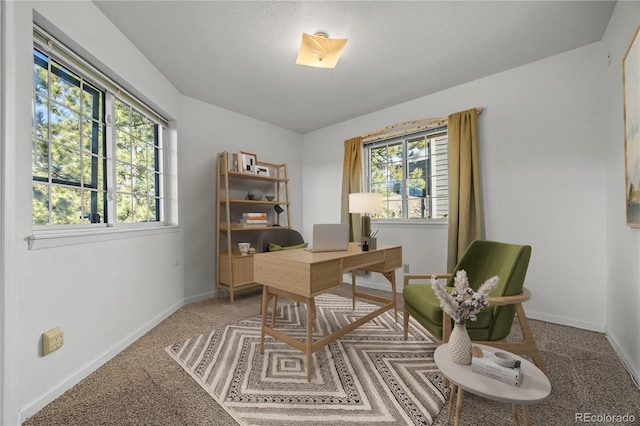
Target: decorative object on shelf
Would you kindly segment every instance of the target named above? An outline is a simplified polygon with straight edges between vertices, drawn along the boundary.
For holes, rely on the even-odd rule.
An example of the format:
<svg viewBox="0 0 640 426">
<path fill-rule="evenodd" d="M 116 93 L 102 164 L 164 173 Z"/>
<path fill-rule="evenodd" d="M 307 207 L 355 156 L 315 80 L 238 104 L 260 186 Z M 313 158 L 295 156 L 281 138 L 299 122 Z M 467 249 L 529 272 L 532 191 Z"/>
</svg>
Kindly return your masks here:
<svg viewBox="0 0 640 426">
<path fill-rule="evenodd" d="M 269 201 L 273 201 L 275 198 L 275 196 L 273 195 L 266 195 L 265 198 Z"/>
<path fill-rule="evenodd" d="M 466 321 L 475 322 L 481 309 L 490 306 L 486 298 L 497 285 L 499 280 L 497 276 L 490 278 L 479 287 L 477 292 L 470 287 L 466 271 L 460 269 L 454 278 L 454 288 L 450 295 L 443 285 L 439 283 L 436 277 L 432 275 L 431 284 L 440 302 L 441 307 L 455 322 L 454 328 L 449 339 L 449 350 L 452 361 L 461 364 L 471 364 L 471 342 L 466 327 Z"/>
<path fill-rule="evenodd" d="M 257 167 L 256 165 L 256 175 L 268 177 L 270 176 L 268 167 L 258 165 Z"/>
<path fill-rule="evenodd" d="M 257 158 L 255 154 L 243 152 L 239 152 L 240 160 L 241 172 L 246 173 L 252 174 L 256 174 Z"/>
<path fill-rule="evenodd" d="M 275 204 L 274 209 L 276 213 L 276 224 L 275 222 L 274 226 L 280 226 L 280 222 L 279 215 L 284 212 L 284 210 L 280 205 L 276 205 Z"/>
<path fill-rule="evenodd" d="M 263 197 L 263 192 L 257 188 L 253 188 L 248 191 L 247 195 L 247 199 L 252 200 L 258 201 L 262 199 Z"/>
<path fill-rule="evenodd" d="M 349 213 L 357 213 L 361 214 L 361 230 L 363 238 L 371 238 L 371 222 L 370 213 L 380 213 L 383 209 L 383 194 L 379 193 L 351 193 L 349 196 Z"/>
<path fill-rule="evenodd" d="M 250 243 L 244 242 L 239 242 L 238 245 L 239 250 L 241 255 L 243 256 L 247 256 L 249 252 L 250 247 Z"/>
</svg>

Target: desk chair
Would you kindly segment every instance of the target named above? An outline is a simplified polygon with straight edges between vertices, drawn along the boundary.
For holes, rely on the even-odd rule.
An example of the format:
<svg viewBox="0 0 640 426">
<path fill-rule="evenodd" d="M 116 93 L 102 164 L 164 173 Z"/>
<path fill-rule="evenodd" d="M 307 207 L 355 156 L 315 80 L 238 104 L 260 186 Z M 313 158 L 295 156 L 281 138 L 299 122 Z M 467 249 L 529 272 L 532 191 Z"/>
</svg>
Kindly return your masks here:
<svg viewBox="0 0 640 426">
<path fill-rule="evenodd" d="M 521 303 L 531 298 L 531 292 L 523 285 L 531 253 L 531 247 L 484 240 L 476 240 L 471 243 L 451 274 L 433 274 L 439 279 L 447 279 L 447 287 L 453 287 L 453 278 L 458 270 L 466 270 L 471 286 L 475 290 L 488 279 L 496 275 L 500 280 L 497 287 L 492 291 L 488 299 L 490 306 L 481 310 L 475 322 L 467 322 L 466 327 L 472 341 L 498 348 L 521 355 L 530 355 L 537 367 L 546 373 L 543 361 Z M 430 281 L 432 274 L 405 274 L 403 294 L 404 302 L 404 335 L 407 339 L 410 314 L 439 341 L 444 343 L 448 342 L 452 326 L 452 320 L 440 307 L 440 303 L 431 286 Z M 524 338 L 519 342 L 508 342 L 504 341 L 509 334 L 516 314 Z M 412 283 L 420 279 L 423 283 Z"/>
</svg>

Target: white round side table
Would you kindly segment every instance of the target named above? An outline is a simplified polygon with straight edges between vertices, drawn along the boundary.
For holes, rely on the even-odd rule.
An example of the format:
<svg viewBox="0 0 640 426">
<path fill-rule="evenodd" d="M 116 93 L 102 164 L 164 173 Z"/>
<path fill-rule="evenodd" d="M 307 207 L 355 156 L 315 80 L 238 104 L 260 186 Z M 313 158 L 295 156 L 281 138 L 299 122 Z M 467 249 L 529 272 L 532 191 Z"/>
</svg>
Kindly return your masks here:
<svg viewBox="0 0 640 426">
<path fill-rule="evenodd" d="M 464 390 L 488 399 L 512 404 L 513 415 L 515 424 L 519 425 L 517 407 L 521 406 L 525 425 L 530 425 L 530 421 L 527 408 L 528 405 L 540 402 L 546 398 L 551 392 L 551 385 L 546 375 L 532 363 L 517 355 L 509 353 L 513 358 L 521 361 L 521 367 L 523 374 L 522 385 L 517 386 L 484 376 L 471 370 L 471 366 L 454 363 L 450 358 L 448 350 L 448 344 L 441 344 L 434 353 L 434 361 L 442 373 L 451 383 L 451 390 L 448 414 L 450 419 L 455 394 L 457 389 L 457 395 L 455 419 L 455 425 L 459 426 Z M 474 343 L 474 346 L 478 346 L 485 352 L 507 352 L 488 346 Z"/>
</svg>

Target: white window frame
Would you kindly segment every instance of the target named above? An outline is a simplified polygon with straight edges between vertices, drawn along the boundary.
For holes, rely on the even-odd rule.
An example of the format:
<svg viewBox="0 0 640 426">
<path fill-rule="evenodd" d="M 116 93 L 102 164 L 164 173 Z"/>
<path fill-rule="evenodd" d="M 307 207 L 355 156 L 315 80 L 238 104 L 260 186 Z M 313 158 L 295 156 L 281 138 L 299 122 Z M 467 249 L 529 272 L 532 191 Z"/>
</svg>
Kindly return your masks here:
<svg viewBox="0 0 640 426">
<path fill-rule="evenodd" d="M 364 184 L 364 190 L 368 192 L 371 191 L 371 173 L 370 152 L 371 148 L 398 143 L 403 145 L 402 155 L 403 181 L 402 187 L 406 189 L 407 173 L 407 166 L 408 162 L 406 148 L 408 141 L 413 140 L 422 136 L 431 137 L 443 134 L 448 135 L 448 127 L 445 125 L 434 128 L 417 132 L 413 132 L 402 135 L 370 142 L 363 143 L 363 162 Z M 444 225 L 448 223 L 448 208 L 446 217 L 426 218 L 407 218 L 408 206 L 407 195 L 403 193 L 402 200 L 402 206 L 403 218 L 377 218 L 372 214 L 372 220 L 378 224 L 400 224 L 405 225 L 409 224 L 430 225 Z M 447 187 L 447 206 L 449 197 Z"/>
<path fill-rule="evenodd" d="M 160 204 L 158 221 L 135 223 L 117 222 L 117 207 L 115 203 L 116 186 L 115 163 L 115 142 L 113 117 L 105 106 L 105 130 L 107 139 L 106 154 L 107 158 L 104 172 L 107 177 L 107 207 L 108 215 L 106 223 L 88 224 L 64 224 L 32 225 L 32 234 L 28 240 L 30 249 L 46 248 L 113 239 L 128 238 L 141 232 L 145 235 L 152 233 L 176 232 L 177 227 L 166 222 L 168 211 L 166 188 L 166 168 L 168 151 L 167 147 L 168 121 L 130 93 L 54 38 L 34 23 L 34 42 L 33 47 L 44 52 L 49 57 L 67 66 L 74 72 L 79 74 L 105 93 L 105 104 L 112 102 L 116 97 L 132 107 L 158 125 L 158 142 L 161 154 L 158 159 L 158 168 L 160 172 L 159 186 Z"/>
</svg>

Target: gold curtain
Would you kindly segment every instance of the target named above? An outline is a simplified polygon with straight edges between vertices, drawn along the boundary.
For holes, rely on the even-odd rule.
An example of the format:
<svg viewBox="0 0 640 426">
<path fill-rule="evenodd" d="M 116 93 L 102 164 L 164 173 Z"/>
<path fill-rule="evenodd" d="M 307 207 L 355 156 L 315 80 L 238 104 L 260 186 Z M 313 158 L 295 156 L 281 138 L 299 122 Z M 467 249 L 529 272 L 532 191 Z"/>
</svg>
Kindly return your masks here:
<svg viewBox="0 0 640 426">
<path fill-rule="evenodd" d="M 360 214 L 349 214 L 349 193 L 362 192 L 362 178 L 363 174 L 362 167 L 362 138 L 359 136 L 354 138 L 344 141 L 344 152 L 343 175 L 342 187 L 341 210 L 341 223 L 348 223 L 349 227 L 350 241 L 360 241 L 361 237 Z"/>
<path fill-rule="evenodd" d="M 449 213 L 447 270 L 451 272 L 469 244 L 474 240 L 482 238 L 483 231 L 482 226 L 483 220 L 482 215 L 478 152 L 477 109 L 472 109 L 450 115 L 448 122 L 448 153 L 449 185 Z"/>
</svg>

